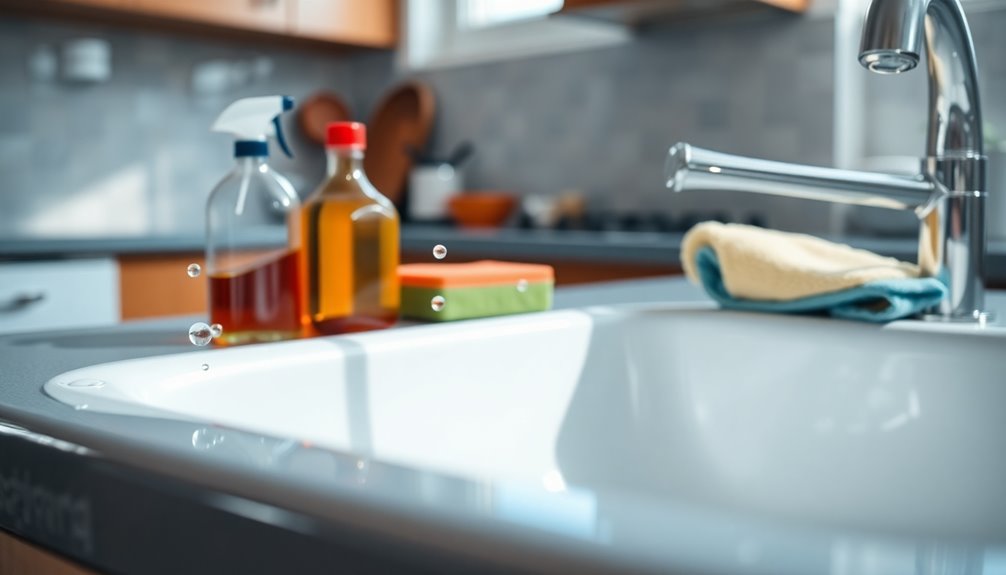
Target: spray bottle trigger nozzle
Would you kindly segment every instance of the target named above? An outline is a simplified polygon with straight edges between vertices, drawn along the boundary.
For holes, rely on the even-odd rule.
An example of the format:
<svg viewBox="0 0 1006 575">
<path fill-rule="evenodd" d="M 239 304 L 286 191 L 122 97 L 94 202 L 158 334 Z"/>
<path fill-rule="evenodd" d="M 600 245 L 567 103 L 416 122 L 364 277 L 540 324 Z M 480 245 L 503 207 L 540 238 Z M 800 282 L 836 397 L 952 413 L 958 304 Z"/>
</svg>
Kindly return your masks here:
<svg viewBox="0 0 1006 575">
<path fill-rule="evenodd" d="M 277 142 L 287 157 L 292 158 L 293 154 L 289 148 L 283 133 L 279 115 L 273 118 L 272 122 L 274 126 Z"/>
</svg>

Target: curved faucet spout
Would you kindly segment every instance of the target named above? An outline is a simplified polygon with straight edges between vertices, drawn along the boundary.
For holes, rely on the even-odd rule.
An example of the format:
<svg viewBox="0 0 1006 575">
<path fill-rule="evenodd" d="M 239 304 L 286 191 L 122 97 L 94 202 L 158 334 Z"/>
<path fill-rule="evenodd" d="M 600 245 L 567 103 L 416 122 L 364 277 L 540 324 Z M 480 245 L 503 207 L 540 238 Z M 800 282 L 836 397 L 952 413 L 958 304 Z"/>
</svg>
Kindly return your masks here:
<svg viewBox="0 0 1006 575">
<path fill-rule="evenodd" d="M 934 158 L 948 156 L 981 156 L 983 152 L 982 121 L 977 82 L 977 66 L 971 34 L 959 0 L 873 0 L 864 25 L 859 60 L 863 66 L 877 73 L 900 73 L 913 69 L 918 64 L 924 39 L 929 71 L 930 116 L 927 143 L 927 156 Z"/>
</svg>

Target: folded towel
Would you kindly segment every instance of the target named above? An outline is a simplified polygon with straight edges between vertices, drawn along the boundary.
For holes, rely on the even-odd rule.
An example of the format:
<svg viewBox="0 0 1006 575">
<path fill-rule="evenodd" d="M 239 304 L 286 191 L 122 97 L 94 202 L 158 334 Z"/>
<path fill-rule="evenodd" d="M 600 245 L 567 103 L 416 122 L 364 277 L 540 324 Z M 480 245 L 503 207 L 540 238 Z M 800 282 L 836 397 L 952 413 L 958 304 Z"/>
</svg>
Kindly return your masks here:
<svg viewBox="0 0 1006 575">
<path fill-rule="evenodd" d="M 723 307 L 746 310 L 790 313 L 817 312 L 843 318 L 882 322 L 911 316 L 941 301 L 947 294 L 946 285 L 934 278 L 920 278 L 917 266 L 811 236 L 768 230 L 746 225 L 706 222 L 693 227 L 684 237 L 681 258 L 685 272 L 692 281 L 703 286 L 707 293 Z"/>
</svg>

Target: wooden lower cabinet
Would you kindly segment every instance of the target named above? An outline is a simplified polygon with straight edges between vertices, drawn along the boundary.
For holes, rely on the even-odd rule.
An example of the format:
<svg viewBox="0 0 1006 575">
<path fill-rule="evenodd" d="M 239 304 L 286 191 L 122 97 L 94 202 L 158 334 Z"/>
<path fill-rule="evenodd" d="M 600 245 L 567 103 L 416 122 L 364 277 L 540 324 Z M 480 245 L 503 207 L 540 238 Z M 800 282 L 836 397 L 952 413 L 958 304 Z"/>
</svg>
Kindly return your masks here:
<svg viewBox="0 0 1006 575">
<path fill-rule="evenodd" d="M 679 266 L 655 264 L 620 264 L 562 261 L 551 264 L 555 269 L 557 287 L 581 284 L 655 277 L 681 274 L 683 270 Z"/>
<path fill-rule="evenodd" d="M 640 263 L 620 264 L 608 262 L 598 262 L 567 260 L 541 261 L 528 263 L 541 263 L 550 265 L 555 269 L 555 287 L 610 281 L 676 275 L 682 274 L 681 267 L 669 264 L 646 264 Z M 418 253 L 406 252 L 402 254 L 402 263 L 429 263 L 431 259 L 429 252 Z M 455 263 L 488 259 L 497 259 L 506 260 L 506 258 L 458 257 L 452 255 L 450 261 Z"/>
<path fill-rule="evenodd" d="M 0 575 L 97 575 L 97 572 L 82 567 L 57 555 L 37 547 L 3 531 L 0 531 Z"/>
<path fill-rule="evenodd" d="M 121 314 L 122 320 L 130 320 L 168 316 L 207 313 L 207 275 L 205 271 L 197 278 L 189 278 L 186 271 L 189 264 L 196 263 L 205 268 L 203 254 L 175 254 L 169 255 L 119 256 L 120 276 Z M 615 264 L 606 262 L 565 261 L 545 262 L 555 268 L 556 286 L 564 286 L 607 281 L 672 275 L 682 273 L 679 267 L 667 264 Z M 430 261 L 429 253 L 416 253 L 406 252 L 402 254 L 402 263 Z M 452 257 L 451 262 L 474 261 L 485 257 Z"/>
<path fill-rule="evenodd" d="M 207 310 L 207 276 L 205 272 L 194 278 L 187 276 L 187 267 L 194 262 L 205 268 L 203 254 L 177 254 L 171 255 L 119 256 L 120 279 L 121 317 L 125 320 L 189 314 L 205 314 Z"/>
</svg>

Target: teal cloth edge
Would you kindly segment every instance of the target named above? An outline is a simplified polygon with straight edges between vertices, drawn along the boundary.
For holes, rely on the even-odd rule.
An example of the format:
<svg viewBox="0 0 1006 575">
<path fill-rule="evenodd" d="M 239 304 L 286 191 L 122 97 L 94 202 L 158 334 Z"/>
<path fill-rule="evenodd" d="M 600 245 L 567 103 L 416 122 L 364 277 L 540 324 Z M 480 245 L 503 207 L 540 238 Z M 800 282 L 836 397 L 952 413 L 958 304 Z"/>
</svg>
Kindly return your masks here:
<svg viewBox="0 0 1006 575">
<path fill-rule="evenodd" d="M 936 278 L 920 278 L 880 280 L 844 290 L 786 301 L 766 301 L 737 298 L 731 295 L 725 287 L 717 255 L 713 249 L 707 246 L 700 249 L 695 256 L 695 268 L 701 283 L 707 294 L 724 308 L 752 311 L 786 313 L 825 313 L 837 318 L 876 322 L 886 322 L 913 316 L 938 303 L 948 295 L 947 287 Z M 879 300 L 886 300 L 888 307 L 881 309 L 874 305 Z"/>
</svg>

